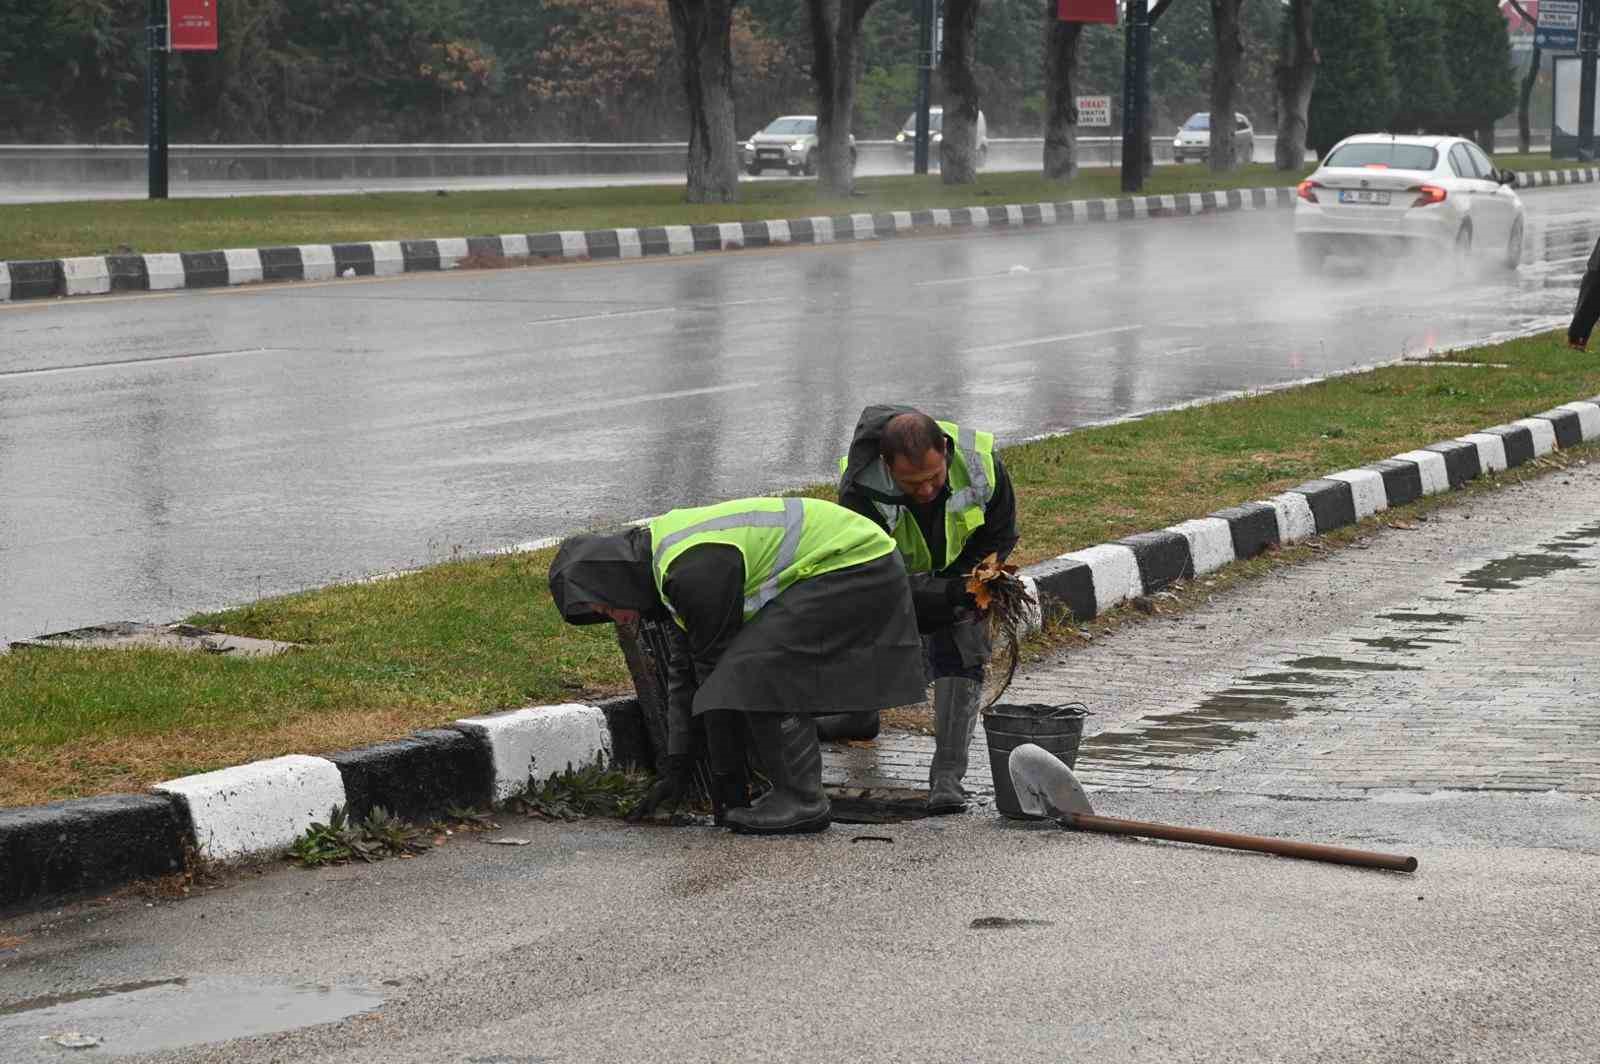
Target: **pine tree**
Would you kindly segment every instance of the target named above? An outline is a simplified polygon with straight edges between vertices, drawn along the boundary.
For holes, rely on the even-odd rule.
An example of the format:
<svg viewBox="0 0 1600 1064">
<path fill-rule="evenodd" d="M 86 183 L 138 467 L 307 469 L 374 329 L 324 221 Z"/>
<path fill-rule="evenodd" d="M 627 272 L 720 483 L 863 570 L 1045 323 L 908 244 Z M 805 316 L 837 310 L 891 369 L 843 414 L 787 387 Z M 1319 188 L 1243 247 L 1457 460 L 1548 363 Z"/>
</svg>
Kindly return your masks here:
<svg viewBox="0 0 1600 1064">
<path fill-rule="evenodd" d="M 1390 127 L 1395 132 L 1441 132 L 1455 109 L 1455 89 L 1445 51 L 1444 15 L 1438 0 L 1393 0 L 1387 19 L 1390 32 L 1402 59 L 1395 67 L 1396 105 Z"/>
<path fill-rule="evenodd" d="M 1393 113 L 1395 97 L 1394 74 L 1385 0 L 1343 0 L 1338 3 L 1317 5 L 1317 39 L 1321 60 L 1309 113 L 1309 145 L 1323 154 L 1341 139 L 1354 133 L 1383 131 Z"/>
<path fill-rule="evenodd" d="M 1459 135 L 1474 135 L 1486 152 L 1493 153 L 1493 122 L 1516 108 L 1517 98 L 1511 70 L 1509 33 L 1497 0 L 1452 0 L 1445 8 L 1444 33 L 1445 52 L 1455 90 L 1450 124 Z"/>
</svg>

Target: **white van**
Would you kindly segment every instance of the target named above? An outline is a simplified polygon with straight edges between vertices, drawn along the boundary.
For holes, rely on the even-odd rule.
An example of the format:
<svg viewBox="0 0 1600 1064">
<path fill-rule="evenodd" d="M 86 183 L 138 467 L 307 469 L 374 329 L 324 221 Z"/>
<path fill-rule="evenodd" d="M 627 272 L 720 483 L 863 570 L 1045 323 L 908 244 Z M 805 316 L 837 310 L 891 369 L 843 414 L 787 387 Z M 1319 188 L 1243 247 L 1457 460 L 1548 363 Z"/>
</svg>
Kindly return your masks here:
<svg viewBox="0 0 1600 1064">
<path fill-rule="evenodd" d="M 929 112 L 930 136 L 929 156 L 930 166 L 939 166 L 944 108 L 940 106 L 931 106 Z M 917 114 L 913 111 L 895 137 L 896 149 L 906 161 L 914 160 Z M 976 132 L 977 168 L 982 169 L 987 161 L 989 148 L 985 114 L 980 110 L 977 117 Z"/>
</svg>

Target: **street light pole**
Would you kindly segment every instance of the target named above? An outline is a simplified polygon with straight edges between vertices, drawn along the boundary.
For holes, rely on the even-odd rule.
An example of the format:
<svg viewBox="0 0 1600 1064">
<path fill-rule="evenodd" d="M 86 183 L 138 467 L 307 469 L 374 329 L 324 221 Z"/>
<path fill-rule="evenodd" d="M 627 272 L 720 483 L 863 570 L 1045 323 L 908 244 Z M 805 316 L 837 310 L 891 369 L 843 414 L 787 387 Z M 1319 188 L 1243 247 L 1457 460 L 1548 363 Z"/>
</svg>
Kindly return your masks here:
<svg viewBox="0 0 1600 1064">
<path fill-rule="evenodd" d="M 1149 149 L 1147 132 L 1149 23 L 1148 0 L 1127 0 L 1124 85 L 1123 89 L 1121 189 L 1126 192 L 1137 192 L 1141 189 L 1145 174 L 1145 158 Z"/>
<path fill-rule="evenodd" d="M 933 12 L 935 0 L 917 0 L 919 45 L 918 52 L 918 75 L 915 120 L 914 173 L 924 175 L 928 173 L 929 163 L 930 131 L 931 74 L 934 51 L 934 23 Z"/>
<path fill-rule="evenodd" d="M 1597 63 L 1600 59 L 1600 0 L 1588 0 L 1583 5 L 1580 26 L 1580 71 L 1578 141 L 1578 156 L 1581 161 L 1592 161 L 1595 157 L 1595 98 L 1597 83 Z"/>
<path fill-rule="evenodd" d="M 147 30 L 148 57 L 146 86 L 147 112 L 148 199 L 168 199 L 168 136 L 166 106 L 167 33 L 165 0 L 149 0 Z"/>
</svg>

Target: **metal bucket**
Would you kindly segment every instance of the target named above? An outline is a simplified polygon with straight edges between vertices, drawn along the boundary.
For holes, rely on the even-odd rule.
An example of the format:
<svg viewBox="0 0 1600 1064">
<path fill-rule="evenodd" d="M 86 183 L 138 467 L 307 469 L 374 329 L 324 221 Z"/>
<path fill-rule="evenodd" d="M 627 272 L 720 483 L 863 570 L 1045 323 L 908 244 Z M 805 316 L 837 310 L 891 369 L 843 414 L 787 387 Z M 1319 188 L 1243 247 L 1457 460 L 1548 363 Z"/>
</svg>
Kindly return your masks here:
<svg viewBox="0 0 1600 1064">
<path fill-rule="evenodd" d="M 1060 705 L 1038 704 L 997 704 L 985 710 L 982 716 L 988 747 L 997 811 L 1006 817 L 1018 819 L 1037 819 L 1022 812 L 1009 771 L 1009 755 L 1014 748 L 1027 743 L 1035 744 L 1055 755 L 1069 767 L 1074 767 L 1088 710 L 1080 703 Z"/>
</svg>

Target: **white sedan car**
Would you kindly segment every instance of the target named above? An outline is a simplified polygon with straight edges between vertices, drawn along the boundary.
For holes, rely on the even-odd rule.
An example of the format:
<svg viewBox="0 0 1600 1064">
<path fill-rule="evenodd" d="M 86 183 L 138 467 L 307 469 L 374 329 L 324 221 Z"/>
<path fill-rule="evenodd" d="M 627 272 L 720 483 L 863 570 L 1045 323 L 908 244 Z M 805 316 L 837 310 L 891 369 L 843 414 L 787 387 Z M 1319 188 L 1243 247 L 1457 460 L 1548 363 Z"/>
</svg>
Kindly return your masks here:
<svg viewBox="0 0 1600 1064">
<path fill-rule="evenodd" d="M 1454 137 L 1363 134 L 1345 139 L 1328 152 L 1318 169 L 1299 185 L 1293 227 L 1301 263 L 1310 270 L 1319 269 L 1328 254 L 1369 254 L 1377 247 L 1404 245 L 1459 267 L 1472 257 L 1493 257 L 1510 270 L 1517 267 L 1523 254 L 1524 206 L 1512 187 L 1516 174 L 1495 168 L 1487 155 L 1472 141 Z"/>
</svg>

